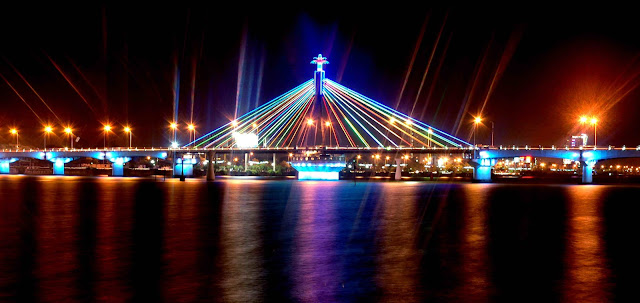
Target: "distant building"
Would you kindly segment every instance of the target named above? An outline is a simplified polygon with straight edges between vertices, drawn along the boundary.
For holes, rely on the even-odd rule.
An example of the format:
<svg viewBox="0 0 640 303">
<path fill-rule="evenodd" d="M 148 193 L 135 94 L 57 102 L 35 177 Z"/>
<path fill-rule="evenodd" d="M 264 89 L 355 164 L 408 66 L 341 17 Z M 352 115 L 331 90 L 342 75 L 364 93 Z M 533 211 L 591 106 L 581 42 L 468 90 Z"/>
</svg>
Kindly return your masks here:
<svg viewBox="0 0 640 303">
<path fill-rule="evenodd" d="M 577 147 L 586 146 L 587 144 L 588 136 L 585 134 L 580 134 L 582 135 L 577 135 L 571 136 L 570 143 L 570 147 Z"/>
</svg>

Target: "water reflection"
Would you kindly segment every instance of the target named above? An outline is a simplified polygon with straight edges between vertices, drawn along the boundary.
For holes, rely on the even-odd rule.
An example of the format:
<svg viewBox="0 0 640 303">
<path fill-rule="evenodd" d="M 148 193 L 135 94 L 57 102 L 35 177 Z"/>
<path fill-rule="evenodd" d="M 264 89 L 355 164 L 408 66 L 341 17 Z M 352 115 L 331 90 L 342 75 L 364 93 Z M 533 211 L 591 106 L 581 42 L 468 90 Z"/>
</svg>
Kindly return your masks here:
<svg viewBox="0 0 640 303">
<path fill-rule="evenodd" d="M 378 226 L 375 236 L 378 249 L 377 256 L 376 281 L 380 287 L 381 301 L 395 301 L 410 302 L 419 301 L 418 291 L 419 287 L 418 283 L 420 264 L 420 255 L 415 246 L 417 233 L 416 229 L 418 222 L 416 216 L 417 211 L 416 204 L 420 185 L 414 183 L 407 186 L 399 187 L 388 183 L 381 186 L 381 190 L 376 195 L 381 198 L 379 208 L 375 216 Z"/>
<path fill-rule="evenodd" d="M 335 197 L 335 186 L 339 183 L 333 182 L 312 182 L 308 183 L 301 183 L 302 191 L 299 201 L 300 205 L 299 220 L 296 229 L 296 239 L 294 243 L 295 251 L 293 275 L 297 277 L 294 285 L 293 292 L 294 297 L 305 302 L 336 302 L 336 290 L 339 286 L 341 276 L 337 254 L 338 250 L 336 239 L 336 223 L 335 205 L 337 201 Z"/>
<path fill-rule="evenodd" d="M 248 302 L 260 297 L 265 287 L 265 280 L 263 275 L 261 254 L 262 242 L 260 237 L 261 225 L 260 214 L 262 205 L 260 199 L 262 195 L 262 181 L 246 181 L 242 182 L 231 181 L 225 189 L 225 200 L 222 205 L 221 234 L 221 254 L 220 258 L 221 266 L 221 284 L 223 301 L 234 302 Z M 246 182 L 252 183 L 246 187 Z"/>
<path fill-rule="evenodd" d="M 566 279 L 564 283 L 564 301 L 571 302 L 606 302 L 610 300 L 609 287 L 607 279 L 610 273 L 605 260 L 602 233 L 602 200 L 605 187 L 599 186 L 574 186 L 566 188 L 569 199 L 568 227 L 566 241 Z"/>
<path fill-rule="evenodd" d="M 328 301 L 434 301 L 438 302 L 537 301 L 608 302 L 636 296 L 636 277 L 640 267 L 635 241 L 640 204 L 631 198 L 640 194 L 639 186 L 579 186 L 397 182 L 309 182 L 249 180 L 227 180 L 214 182 L 111 178 L 77 178 L 0 176 L 0 301 L 298 301 L 305 302 Z"/>
</svg>

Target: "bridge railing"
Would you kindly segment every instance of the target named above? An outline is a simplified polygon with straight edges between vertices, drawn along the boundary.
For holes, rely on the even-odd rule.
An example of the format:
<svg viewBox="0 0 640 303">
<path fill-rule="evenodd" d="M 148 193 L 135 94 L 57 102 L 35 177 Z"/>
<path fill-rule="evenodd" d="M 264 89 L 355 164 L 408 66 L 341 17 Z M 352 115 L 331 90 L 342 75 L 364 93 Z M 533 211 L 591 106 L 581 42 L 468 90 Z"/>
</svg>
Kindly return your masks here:
<svg viewBox="0 0 640 303">
<path fill-rule="evenodd" d="M 488 146 L 462 147 L 458 148 L 454 147 L 352 147 L 330 146 L 290 147 L 265 147 L 243 148 L 236 147 L 218 148 L 162 147 L 130 147 L 90 148 L 54 148 L 42 149 L 36 148 L 2 149 L 1 152 L 9 153 L 20 152 L 64 152 L 113 151 L 182 151 L 245 151 L 249 150 L 258 151 L 294 151 L 315 150 L 358 151 L 410 151 L 423 150 L 427 152 L 430 150 L 438 151 L 449 150 L 455 151 L 466 150 L 562 150 L 571 150 L 575 151 L 582 150 L 617 150 L 621 151 L 628 150 L 640 150 L 640 145 L 633 147 L 602 146 L 566 147 L 553 146 L 548 147 L 540 146 L 503 146 Z"/>
</svg>

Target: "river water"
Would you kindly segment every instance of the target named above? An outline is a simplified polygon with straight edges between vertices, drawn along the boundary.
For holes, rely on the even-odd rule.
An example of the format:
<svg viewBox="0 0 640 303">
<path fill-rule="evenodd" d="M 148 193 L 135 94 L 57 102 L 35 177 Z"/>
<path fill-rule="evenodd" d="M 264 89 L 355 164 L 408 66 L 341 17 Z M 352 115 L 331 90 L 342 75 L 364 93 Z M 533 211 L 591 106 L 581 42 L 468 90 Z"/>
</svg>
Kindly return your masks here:
<svg viewBox="0 0 640 303">
<path fill-rule="evenodd" d="M 84 301 L 186 302 L 201 301 L 239 302 L 270 301 L 327 302 L 380 301 L 407 302 L 425 301 L 442 302 L 528 301 L 543 302 L 608 302 L 628 300 L 637 301 L 640 252 L 637 247 L 640 185 L 471 184 L 473 183 L 321 181 L 226 179 L 208 183 L 202 180 L 152 179 L 100 177 L 0 176 L 0 301 Z"/>
</svg>

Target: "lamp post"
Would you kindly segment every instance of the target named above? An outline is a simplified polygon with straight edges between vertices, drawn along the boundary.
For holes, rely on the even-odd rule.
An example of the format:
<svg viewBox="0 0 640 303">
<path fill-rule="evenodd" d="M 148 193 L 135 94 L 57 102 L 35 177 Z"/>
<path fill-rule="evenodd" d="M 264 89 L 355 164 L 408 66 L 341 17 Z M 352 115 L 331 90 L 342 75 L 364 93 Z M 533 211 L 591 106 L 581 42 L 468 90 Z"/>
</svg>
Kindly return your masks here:
<svg viewBox="0 0 640 303">
<path fill-rule="evenodd" d="M 53 131 L 53 128 L 50 126 L 46 126 L 44 129 L 44 150 L 46 150 L 46 139 L 49 134 Z"/>
<path fill-rule="evenodd" d="M 329 146 L 333 145 L 331 143 L 331 127 L 332 125 L 330 121 L 326 121 L 325 124 L 325 125 L 327 128 L 329 140 Z"/>
<path fill-rule="evenodd" d="M 594 147 L 597 147 L 597 125 L 598 119 L 594 117 L 590 121 L 592 125 L 593 123 L 594 129 Z"/>
<path fill-rule="evenodd" d="M 193 124 L 188 124 L 187 128 L 189 132 L 189 141 L 191 142 L 196 141 L 195 140 L 195 125 Z M 192 132 L 193 134 L 193 141 L 192 140 Z"/>
<path fill-rule="evenodd" d="M 69 136 L 70 136 L 70 148 L 73 149 L 73 136 L 72 129 L 70 127 L 66 127 L 64 130 L 65 133 Z"/>
<path fill-rule="evenodd" d="M 177 134 L 176 133 L 178 125 L 176 122 L 172 122 L 171 124 L 170 122 L 170 127 L 173 131 L 173 138 L 172 145 L 176 142 L 177 138 L 176 139 Z"/>
<path fill-rule="evenodd" d="M 129 134 L 129 149 L 133 148 L 132 147 L 132 129 L 128 126 L 127 126 L 124 128 L 124 132 Z"/>
<path fill-rule="evenodd" d="M 104 148 L 106 151 L 107 143 L 107 138 L 108 132 L 112 129 L 110 125 L 106 124 L 108 125 L 104 125 L 103 129 L 103 133 L 104 137 L 103 138 Z"/>
<path fill-rule="evenodd" d="M 478 124 L 481 123 L 482 119 L 481 117 L 475 117 L 474 122 L 474 132 L 473 130 L 474 136 L 474 146 L 476 146 L 476 135 Z"/>
<path fill-rule="evenodd" d="M 19 147 L 19 135 L 17 129 L 14 128 L 10 130 L 10 133 L 16 136 L 16 151 Z"/>
</svg>

